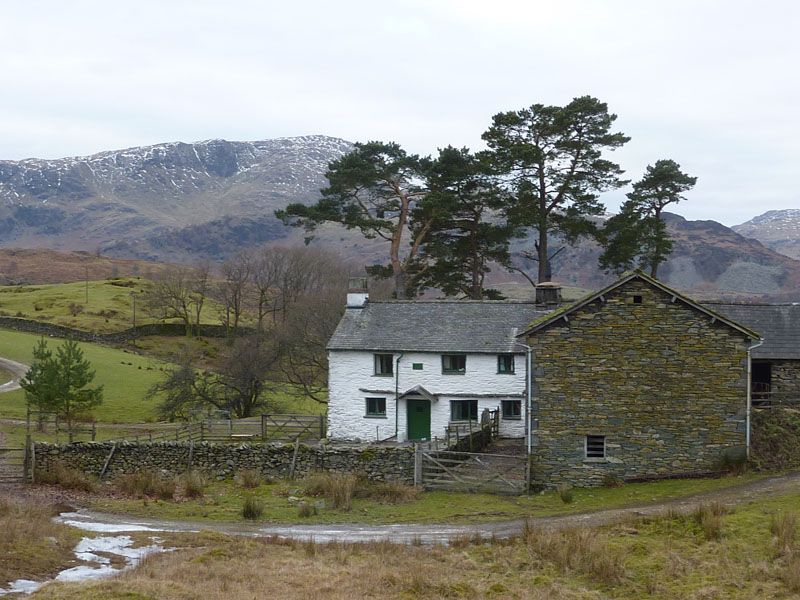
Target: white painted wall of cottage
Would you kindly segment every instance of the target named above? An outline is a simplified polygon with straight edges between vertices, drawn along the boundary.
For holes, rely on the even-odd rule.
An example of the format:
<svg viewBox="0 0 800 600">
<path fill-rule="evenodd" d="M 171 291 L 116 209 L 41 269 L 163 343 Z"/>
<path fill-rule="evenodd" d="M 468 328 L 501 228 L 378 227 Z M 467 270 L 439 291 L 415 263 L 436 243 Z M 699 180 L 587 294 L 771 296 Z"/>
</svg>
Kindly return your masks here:
<svg viewBox="0 0 800 600">
<path fill-rule="evenodd" d="M 419 384 L 440 398 L 431 407 L 431 435 L 441 437 L 450 418 L 450 399 L 478 399 L 479 413 L 485 408 L 498 408 L 502 399 L 521 399 L 524 408 L 525 378 L 525 354 L 515 355 L 515 374 L 497 374 L 497 354 L 468 354 L 465 374 L 442 374 L 441 353 L 405 353 L 400 360 L 398 371 L 398 386 L 400 394 Z M 391 437 L 395 432 L 395 377 L 374 376 L 374 353 L 357 351 L 331 351 L 329 357 L 328 436 L 335 439 L 360 439 L 366 441 Z M 366 417 L 366 397 L 386 397 L 386 418 Z M 524 437 L 524 420 L 506 420 L 500 419 L 500 435 L 506 437 Z M 407 429 L 405 403 L 401 400 L 398 413 L 399 430 L 405 433 Z M 413 363 L 422 363 L 423 370 L 413 370 Z M 492 397 L 479 397 L 488 394 Z"/>
</svg>

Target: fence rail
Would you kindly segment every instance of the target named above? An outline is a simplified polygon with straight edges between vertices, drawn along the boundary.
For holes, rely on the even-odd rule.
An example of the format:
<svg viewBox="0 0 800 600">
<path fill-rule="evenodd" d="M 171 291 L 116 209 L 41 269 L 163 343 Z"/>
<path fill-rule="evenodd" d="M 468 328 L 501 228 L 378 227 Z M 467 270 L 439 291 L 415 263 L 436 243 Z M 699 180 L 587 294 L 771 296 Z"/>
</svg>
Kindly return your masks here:
<svg viewBox="0 0 800 600">
<path fill-rule="evenodd" d="M 526 476 L 527 458 L 523 456 L 502 455 L 496 454 L 445 451 L 439 452 L 424 450 L 417 448 L 416 457 L 415 480 L 417 484 L 427 489 L 457 491 L 520 494 L 526 491 Z"/>
<path fill-rule="evenodd" d="M 262 441 L 267 442 L 318 439 L 325 436 L 324 416 L 302 415 L 285 415 L 267 414 L 258 419 L 220 420 L 206 420 L 144 433 L 117 437 L 110 441 L 135 443 L 177 441 L 194 441 L 233 442 Z"/>
<path fill-rule="evenodd" d="M 753 408 L 770 408 L 783 406 L 800 407 L 800 394 L 793 392 L 753 391 L 751 400 Z"/>
</svg>

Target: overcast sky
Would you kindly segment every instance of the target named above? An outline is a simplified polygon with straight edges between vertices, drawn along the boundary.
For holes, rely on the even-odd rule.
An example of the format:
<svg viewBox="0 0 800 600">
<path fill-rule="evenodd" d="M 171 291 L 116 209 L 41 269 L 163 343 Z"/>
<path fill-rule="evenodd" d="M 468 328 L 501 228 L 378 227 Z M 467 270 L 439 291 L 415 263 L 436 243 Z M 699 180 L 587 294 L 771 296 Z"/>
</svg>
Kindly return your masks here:
<svg viewBox="0 0 800 600">
<path fill-rule="evenodd" d="M 676 212 L 690 219 L 713 219 L 732 226 L 771 209 L 800 208 L 800 192 L 795 178 L 800 160 L 800 3 L 791 1 L 611 0 L 397 0 L 314 1 L 220 0 L 6 0 L 0 13 L 0 61 L 3 85 L 0 94 L 0 159 L 53 158 L 169 141 L 194 141 L 212 138 L 247 140 L 322 133 L 353 141 L 394 140 L 412 152 L 428 154 L 447 144 L 478 149 L 493 114 L 539 103 L 564 105 L 574 97 L 589 94 L 607 103 L 618 116 L 617 128 L 633 139 L 612 155 L 635 181 L 654 160 L 671 157 L 699 182 Z M 613 211 L 624 196 L 622 192 L 604 197 Z"/>
</svg>

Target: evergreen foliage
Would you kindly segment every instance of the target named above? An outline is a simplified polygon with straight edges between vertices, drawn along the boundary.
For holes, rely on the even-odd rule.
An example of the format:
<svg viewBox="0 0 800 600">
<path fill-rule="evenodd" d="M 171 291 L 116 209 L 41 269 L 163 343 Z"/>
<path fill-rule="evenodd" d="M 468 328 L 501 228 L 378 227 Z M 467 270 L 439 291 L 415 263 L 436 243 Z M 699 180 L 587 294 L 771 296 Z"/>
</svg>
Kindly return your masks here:
<svg viewBox="0 0 800 600">
<path fill-rule="evenodd" d="M 102 402 L 103 394 L 103 386 L 92 388 L 86 387 L 93 381 L 95 374 L 88 360 L 84 359 L 83 352 L 74 340 L 68 340 L 58 347 L 54 356 L 47 346 L 47 342 L 43 338 L 34 349 L 34 363 L 19 384 L 25 392 L 28 403 L 40 411 L 48 411 L 56 413 L 67 422 L 70 442 L 73 441 L 74 426 L 77 420 Z"/>
<path fill-rule="evenodd" d="M 501 176 L 501 185 L 510 198 L 505 211 L 510 223 L 517 227 L 534 227 L 538 235 L 534 259 L 538 261 L 538 282 L 550 281 L 548 241 L 551 234 L 558 234 L 571 244 L 580 236 L 595 233 L 596 227 L 588 217 L 602 214 L 604 207 L 598 200 L 599 193 L 617 188 L 628 183 L 620 178 L 623 172 L 617 164 L 603 158 L 603 152 L 619 148 L 630 139 L 621 133 L 610 131 L 617 116 L 608 112 L 606 104 L 590 96 L 576 98 L 564 107 L 535 104 L 526 109 L 496 114 L 491 126 L 482 136 L 490 148 L 493 166 Z"/>
<path fill-rule="evenodd" d="M 604 251 L 599 260 L 600 266 L 607 271 L 623 272 L 637 265 L 649 268 L 651 277 L 656 278 L 659 265 L 665 261 L 672 249 L 672 241 L 667 232 L 661 213 L 667 205 L 685 200 L 682 194 L 692 189 L 698 179 L 681 171 L 679 164 L 666 158 L 648 166 L 642 179 L 633 184 L 633 191 L 627 194 L 628 200 L 622 207 L 620 213 L 608 221 L 601 236 Z"/>
</svg>

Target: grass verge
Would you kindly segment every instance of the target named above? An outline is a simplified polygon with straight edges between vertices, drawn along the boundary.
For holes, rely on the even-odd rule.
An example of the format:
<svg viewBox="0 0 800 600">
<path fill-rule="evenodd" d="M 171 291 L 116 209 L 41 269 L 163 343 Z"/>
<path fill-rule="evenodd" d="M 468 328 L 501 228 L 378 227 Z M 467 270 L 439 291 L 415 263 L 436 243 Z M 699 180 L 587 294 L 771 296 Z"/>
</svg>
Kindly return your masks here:
<svg viewBox="0 0 800 600">
<path fill-rule="evenodd" d="M 145 503 L 141 501 L 99 498 L 91 502 L 91 508 L 100 511 L 122 513 L 148 517 L 226 521 L 241 521 L 241 505 L 247 492 L 264 506 L 262 521 L 277 523 L 339 523 L 358 522 L 368 524 L 407 523 L 461 523 L 581 513 L 672 499 L 740 484 L 765 476 L 749 474 L 742 476 L 707 479 L 670 480 L 651 483 L 630 484 L 615 488 L 573 489 L 573 502 L 565 505 L 555 491 L 529 497 L 447 492 L 425 492 L 414 498 L 404 498 L 400 503 L 391 503 L 380 497 L 380 491 L 373 495 L 353 493 L 348 508 L 334 508 L 333 500 L 315 515 L 298 516 L 297 502 L 304 500 L 314 502 L 325 493 L 302 481 L 263 484 L 251 490 L 244 490 L 233 481 L 212 482 L 205 488 L 204 497 L 173 502 L 158 501 Z M 389 490 L 385 494 L 395 497 L 396 493 Z"/>
</svg>

